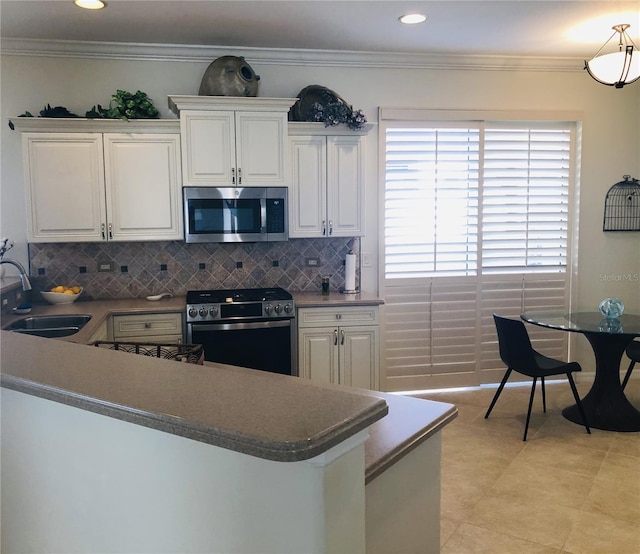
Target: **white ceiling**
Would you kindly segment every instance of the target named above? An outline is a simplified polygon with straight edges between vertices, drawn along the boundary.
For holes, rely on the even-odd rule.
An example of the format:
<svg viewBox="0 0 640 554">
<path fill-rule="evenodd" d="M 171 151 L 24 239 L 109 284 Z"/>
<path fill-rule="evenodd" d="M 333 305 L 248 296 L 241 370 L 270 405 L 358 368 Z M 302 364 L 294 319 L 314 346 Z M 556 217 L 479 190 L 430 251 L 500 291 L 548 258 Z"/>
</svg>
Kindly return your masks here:
<svg viewBox="0 0 640 554">
<path fill-rule="evenodd" d="M 590 58 L 612 33 L 611 26 L 620 23 L 631 23 L 630 33 L 635 43 L 640 46 L 640 1 L 592 0 L 555 1 L 551 0 L 433 0 L 429 1 L 381 0 L 338 1 L 328 0 L 237 0 L 229 1 L 207 0 L 107 0 L 107 8 L 97 11 L 83 10 L 76 7 L 71 0 L 0 0 L 0 37 L 6 38 L 163 44 L 370 52 L 528 56 L 560 58 L 567 57 Z M 426 23 L 414 26 L 403 26 L 396 20 L 401 14 L 415 11 L 425 13 L 429 18 Z"/>
</svg>

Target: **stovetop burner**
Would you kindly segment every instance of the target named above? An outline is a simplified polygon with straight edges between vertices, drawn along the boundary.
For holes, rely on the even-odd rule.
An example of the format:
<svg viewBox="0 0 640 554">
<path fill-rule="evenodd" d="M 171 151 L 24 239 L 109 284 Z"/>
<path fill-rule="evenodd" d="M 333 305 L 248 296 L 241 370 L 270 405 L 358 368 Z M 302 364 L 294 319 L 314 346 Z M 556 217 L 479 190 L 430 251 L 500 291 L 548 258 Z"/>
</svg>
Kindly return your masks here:
<svg viewBox="0 0 640 554">
<path fill-rule="evenodd" d="M 291 319 L 295 318 L 295 305 L 292 295 L 282 288 L 270 288 L 188 291 L 186 301 L 187 323 L 218 322 L 245 320 L 258 320 Z"/>
<path fill-rule="evenodd" d="M 292 300 L 292 295 L 282 288 L 276 287 L 271 288 L 242 289 L 220 290 L 188 291 L 186 301 L 187 305 L 198 304 L 215 304 L 245 302 L 262 302 Z"/>
</svg>

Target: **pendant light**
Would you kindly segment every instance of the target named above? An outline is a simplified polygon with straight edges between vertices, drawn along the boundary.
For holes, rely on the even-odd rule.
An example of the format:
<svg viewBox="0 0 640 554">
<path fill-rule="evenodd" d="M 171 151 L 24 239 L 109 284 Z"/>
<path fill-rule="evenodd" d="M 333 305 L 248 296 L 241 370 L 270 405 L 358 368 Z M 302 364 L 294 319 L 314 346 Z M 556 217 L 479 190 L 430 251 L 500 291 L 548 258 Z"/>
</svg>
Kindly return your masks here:
<svg viewBox="0 0 640 554">
<path fill-rule="evenodd" d="M 640 78 L 640 53 L 626 31 L 630 24 L 619 24 L 612 27 L 614 32 L 591 60 L 585 62 L 585 68 L 591 77 L 602 84 L 619 88 L 634 82 Z M 606 54 L 599 55 L 617 33 L 619 37 L 618 51 Z"/>
</svg>

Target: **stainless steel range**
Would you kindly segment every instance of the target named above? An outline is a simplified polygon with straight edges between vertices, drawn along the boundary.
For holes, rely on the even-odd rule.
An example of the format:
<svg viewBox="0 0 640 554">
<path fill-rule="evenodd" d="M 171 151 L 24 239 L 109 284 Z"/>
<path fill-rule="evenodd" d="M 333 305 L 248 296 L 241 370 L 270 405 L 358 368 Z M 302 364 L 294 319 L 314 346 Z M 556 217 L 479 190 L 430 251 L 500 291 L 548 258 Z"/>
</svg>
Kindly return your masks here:
<svg viewBox="0 0 640 554">
<path fill-rule="evenodd" d="M 289 375 L 297 375 L 295 355 L 295 305 L 292 295 L 281 288 L 188 291 L 186 302 L 187 339 L 189 343 L 204 344 L 205 360 Z"/>
</svg>

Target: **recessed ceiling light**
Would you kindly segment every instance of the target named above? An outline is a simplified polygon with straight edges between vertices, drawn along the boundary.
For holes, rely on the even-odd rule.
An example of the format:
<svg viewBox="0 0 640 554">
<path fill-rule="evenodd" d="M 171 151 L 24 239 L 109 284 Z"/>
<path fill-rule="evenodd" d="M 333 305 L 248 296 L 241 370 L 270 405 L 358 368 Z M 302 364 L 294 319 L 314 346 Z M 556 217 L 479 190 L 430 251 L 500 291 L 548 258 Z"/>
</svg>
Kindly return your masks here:
<svg viewBox="0 0 640 554">
<path fill-rule="evenodd" d="M 74 0 L 74 4 L 82 8 L 95 10 L 105 8 L 105 3 L 100 0 Z"/>
<path fill-rule="evenodd" d="M 399 17 L 399 21 L 405 24 L 417 24 L 426 21 L 427 17 L 422 14 L 416 13 L 414 14 L 407 14 Z"/>
</svg>

